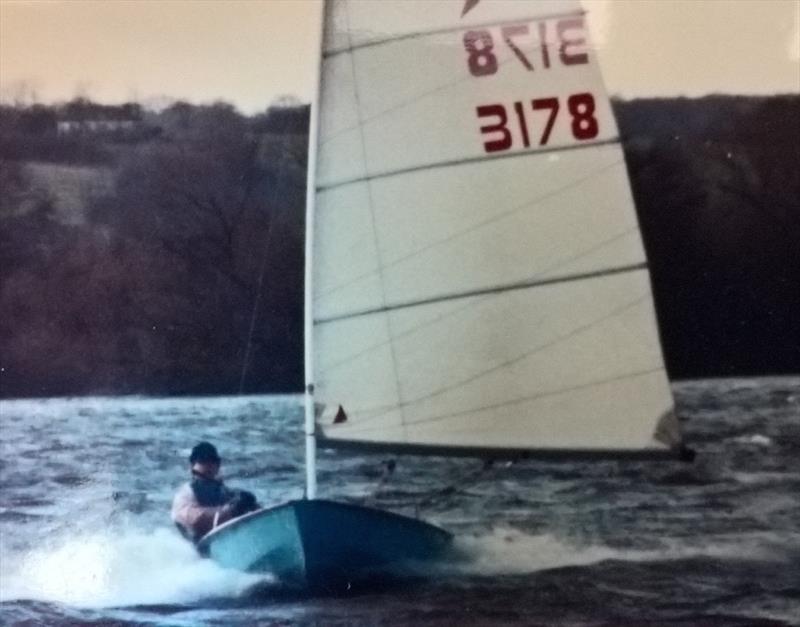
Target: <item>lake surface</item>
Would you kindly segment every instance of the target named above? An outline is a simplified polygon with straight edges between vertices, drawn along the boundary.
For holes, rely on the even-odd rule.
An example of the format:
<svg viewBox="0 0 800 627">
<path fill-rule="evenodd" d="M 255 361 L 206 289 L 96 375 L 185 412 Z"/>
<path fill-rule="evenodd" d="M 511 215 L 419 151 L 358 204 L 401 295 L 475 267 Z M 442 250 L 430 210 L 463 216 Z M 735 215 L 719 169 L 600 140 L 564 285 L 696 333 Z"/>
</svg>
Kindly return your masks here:
<svg viewBox="0 0 800 627">
<path fill-rule="evenodd" d="M 699 453 L 695 464 L 626 462 L 497 464 L 484 470 L 480 461 L 400 457 L 393 478 L 376 493 L 385 457 L 320 452 L 320 496 L 357 502 L 367 498 L 380 507 L 421 517 L 456 533 L 464 561 L 443 565 L 425 581 L 411 580 L 381 590 L 355 590 L 342 597 L 306 597 L 288 592 L 271 578 L 228 571 L 198 557 L 173 528 L 168 515 L 173 492 L 186 479 L 188 451 L 197 440 L 211 439 L 222 453 L 227 484 L 252 490 L 265 505 L 303 496 L 302 406 L 300 397 L 255 397 L 178 399 L 98 398 L 0 401 L 0 623 L 38 625 L 488 625 L 799 625 L 800 621 L 800 377 L 683 382 L 673 386 L 688 441 Z"/>
</svg>

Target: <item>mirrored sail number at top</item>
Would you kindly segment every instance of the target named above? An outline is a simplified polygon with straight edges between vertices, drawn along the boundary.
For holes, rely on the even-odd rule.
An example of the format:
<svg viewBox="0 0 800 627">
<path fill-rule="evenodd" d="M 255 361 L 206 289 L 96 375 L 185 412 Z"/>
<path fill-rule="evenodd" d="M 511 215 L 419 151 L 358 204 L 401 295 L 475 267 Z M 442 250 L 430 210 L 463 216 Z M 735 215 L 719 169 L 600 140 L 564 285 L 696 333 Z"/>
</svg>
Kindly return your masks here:
<svg viewBox="0 0 800 627">
<path fill-rule="evenodd" d="M 507 62 L 498 60 L 498 54 L 504 56 L 500 47 L 506 47 L 527 71 L 545 71 L 560 67 L 586 64 L 589 60 L 586 48 L 585 24 L 583 16 L 572 16 L 558 19 L 541 21 L 534 23 L 517 23 L 482 29 L 470 30 L 464 33 L 463 40 L 467 63 L 470 73 L 476 77 L 492 76 L 500 71 Z M 533 40 L 537 44 L 531 49 L 531 27 L 535 27 L 537 35 Z"/>
</svg>

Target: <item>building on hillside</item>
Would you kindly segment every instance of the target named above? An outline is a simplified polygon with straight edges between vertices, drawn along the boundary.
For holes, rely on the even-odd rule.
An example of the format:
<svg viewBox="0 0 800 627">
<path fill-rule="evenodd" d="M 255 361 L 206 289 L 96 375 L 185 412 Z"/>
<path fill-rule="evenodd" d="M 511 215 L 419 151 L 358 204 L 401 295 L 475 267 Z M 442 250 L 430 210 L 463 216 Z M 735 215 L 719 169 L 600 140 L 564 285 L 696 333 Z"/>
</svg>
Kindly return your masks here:
<svg viewBox="0 0 800 627">
<path fill-rule="evenodd" d="M 128 132 L 135 130 L 142 124 L 142 110 L 140 105 L 133 103 L 128 103 L 121 105 L 102 105 L 79 99 L 64 105 L 59 113 L 57 124 L 57 131 L 59 135 L 82 133 L 103 134 L 107 133 Z"/>
</svg>

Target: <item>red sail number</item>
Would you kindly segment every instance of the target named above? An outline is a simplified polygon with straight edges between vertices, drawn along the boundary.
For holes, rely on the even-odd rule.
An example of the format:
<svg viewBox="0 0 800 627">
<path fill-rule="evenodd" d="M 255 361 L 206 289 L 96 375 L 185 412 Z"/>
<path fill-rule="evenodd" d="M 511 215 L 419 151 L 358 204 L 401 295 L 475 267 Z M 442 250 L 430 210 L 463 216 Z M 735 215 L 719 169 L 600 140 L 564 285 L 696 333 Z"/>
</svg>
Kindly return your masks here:
<svg viewBox="0 0 800 627">
<path fill-rule="evenodd" d="M 572 133 L 575 138 L 581 140 L 592 139 L 598 135 L 598 124 L 597 120 L 594 116 L 595 108 L 595 102 L 591 93 L 581 93 L 570 96 L 567 101 L 568 109 L 572 117 Z"/>
<path fill-rule="evenodd" d="M 485 151 L 488 153 L 507 150 L 512 147 L 512 137 L 510 132 L 506 125 L 508 120 L 505 108 L 502 104 L 480 106 L 477 108 L 477 114 L 479 118 L 490 117 L 495 117 L 497 121 L 493 124 L 488 124 L 480 127 L 481 133 L 485 135 L 495 134 L 495 138 L 484 142 Z"/>
<path fill-rule="evenodd" d="M 471 75 L 480 76 L 490 75 L 496 73 L 498 66 L 497 59 L 493 52 L 494 45 L 490 32 L 485 30 L 478 31 L 468 31 L 464 36 L 464 45 L 468 55 L 468 64 Z"/>
<path fill-rule="evenodd" d="M 480 125 L 480 131 L 484 139 L 484 150 L 488 153 L 504 151 L 514 147 L 514 137 L 508 125 L 509 117 L 505 105 L 499 103 L 479 106 L 476 109 L 478 118 L 490 123 Z M 572 95 L 567 98 L 567 109 L 570 115 L 570 127 L 573 137 L 581 142 L 596 138 L 599 133 L 599 122 L 595 116 L 596 106 L 595 99 L 591 93 L 585 92 Z M 531 99 L 530 105 L 533 112 L 547 111 L 548 115 L 540 133 L 538 145 L 543 146 L 547 145 L 556 122 L 560 108 L 560 100 L 555 97 Z M 513 102 L 513 109 L 516 114 L 516 119 L 523 146 L 529 148 L 532 129 L 525 115 L 525 109 L 521 101 Z"/>
<path fill-rule="evenodd" d="M 558 54 L 555 58 L 559 60 L 564 67 L 588 63 L 584 18 L 580 15 L 552 21 L 537 21 L 538 41 L 536 48 L 526 51 L 520 40 L 530 34 L 529 24 L 513 24 L 500 27 L 500 38 L 527 71 L 535 71 L 537 64 L 540 69 L 550 69 L 553 64 L 550 52 L 550 43 L 556 42 Z M 467 56 L 467 62 L 470 73 L 477 77 L 490 76 L 497 72 L 500 64 L 495 49 L 495 41 L 489 29 L 467 31 L 463 36 L 463 43 Z M 539 58 L 534 59 L 537 48 Z"/>
</svg>

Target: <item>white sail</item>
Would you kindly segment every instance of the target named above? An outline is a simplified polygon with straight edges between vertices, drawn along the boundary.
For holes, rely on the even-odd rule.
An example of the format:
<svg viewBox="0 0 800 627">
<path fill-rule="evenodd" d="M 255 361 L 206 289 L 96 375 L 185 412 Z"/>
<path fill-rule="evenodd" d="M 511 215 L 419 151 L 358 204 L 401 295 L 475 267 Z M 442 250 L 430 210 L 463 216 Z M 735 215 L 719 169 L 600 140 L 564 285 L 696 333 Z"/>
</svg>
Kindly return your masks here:
<svg viewBox="0 0 800 627">
<path fill-rule="evenodd" d="M 315 402 L 322 408 L 315 431 L 323 443 L 440 452 L 647 453 L 671 450 L 680 444 L 654 316 L 649 275 L 615 123 L 580 5 L 571 0 L 328 0 L 325 13 L 316 168 L 311 311 Z"/>
</svg>

